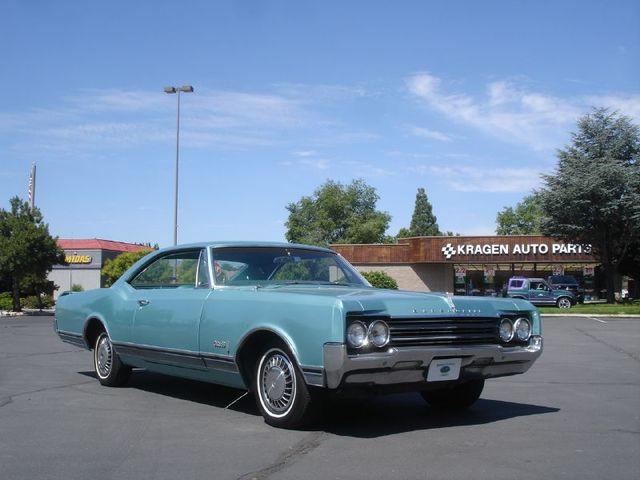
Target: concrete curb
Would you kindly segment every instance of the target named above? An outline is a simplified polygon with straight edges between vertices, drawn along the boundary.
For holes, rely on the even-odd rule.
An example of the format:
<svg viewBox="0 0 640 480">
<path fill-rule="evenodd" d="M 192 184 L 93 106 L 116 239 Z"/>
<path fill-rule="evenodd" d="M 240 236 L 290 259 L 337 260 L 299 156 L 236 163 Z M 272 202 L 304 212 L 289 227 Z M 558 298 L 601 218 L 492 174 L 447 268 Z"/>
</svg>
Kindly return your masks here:
<svg viewBox="0 0 640 480">
<path fill-rule="evenodd" d="M 553 314 L 541 313 L 540 315 L 543 317 L 583 317 L 614 318 L 618 317 L 633 318 L 640 318 L 640 314 L 605 314 L 589 313 L 579 314 L 575 313 L 559 314 Z"/>
<path fill-rule="evenodd" d="M 17 312 L 0 310 L 0 317 L 10 317 L 33 316 L 54 316 L 54 309 L 45 309 L 41 310 L 33 309 L 23 309 L 21 312 Z"/>
</svg>

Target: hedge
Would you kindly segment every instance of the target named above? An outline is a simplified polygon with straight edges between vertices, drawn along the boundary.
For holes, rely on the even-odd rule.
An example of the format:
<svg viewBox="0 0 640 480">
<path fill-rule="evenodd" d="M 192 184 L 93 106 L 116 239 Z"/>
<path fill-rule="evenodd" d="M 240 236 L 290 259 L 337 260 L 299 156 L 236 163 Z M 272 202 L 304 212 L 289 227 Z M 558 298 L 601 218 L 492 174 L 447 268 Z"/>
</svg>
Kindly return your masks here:
<svg viewBox="0 0 640 480">
<path fill-rule="evenodd" d="M 386 273 L 382 271 L 369 271 L 367 272 L 360 272 L 369 282 L 372 286 L 376 288 L 387 289 L 398 289 L 397 283 L 391 276 Z"/>
</svg>

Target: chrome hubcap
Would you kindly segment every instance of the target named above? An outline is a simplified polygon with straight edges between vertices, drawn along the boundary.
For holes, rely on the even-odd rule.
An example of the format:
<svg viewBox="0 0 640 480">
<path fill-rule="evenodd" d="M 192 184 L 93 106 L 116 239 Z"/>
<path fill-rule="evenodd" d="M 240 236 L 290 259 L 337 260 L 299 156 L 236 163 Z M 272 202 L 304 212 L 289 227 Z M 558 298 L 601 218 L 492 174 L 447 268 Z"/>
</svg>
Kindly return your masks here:
<svg viewBox="0 0 640 480">
<path fill-rule="evenodd" d="M 559 303 L 560 308 L 570 308 L 570 304 L 569 300 L 565 299 L 561 299 Z"/>
<path fill-rule="evenodd" d="M 109 339 L 105 334 L 100 340 L 97 345 L 95 354 L 96 358 L 96 367 L 99 374 L 103 378 L 108 376 L 111 370 L 113 361 L 113 349 Z"/>
<path fill-rule="evenodd" d="M 280 413 L 286 411 L 290 406 L 293 400 L 295 393 L 295 385 L 293 367 L 291 363 L 287 357 L 280 353 L 275 353 L 268 358 L 265 362 L 261 374 L 261 394 L 265 404 L 275 413 Z"/>
</svg>

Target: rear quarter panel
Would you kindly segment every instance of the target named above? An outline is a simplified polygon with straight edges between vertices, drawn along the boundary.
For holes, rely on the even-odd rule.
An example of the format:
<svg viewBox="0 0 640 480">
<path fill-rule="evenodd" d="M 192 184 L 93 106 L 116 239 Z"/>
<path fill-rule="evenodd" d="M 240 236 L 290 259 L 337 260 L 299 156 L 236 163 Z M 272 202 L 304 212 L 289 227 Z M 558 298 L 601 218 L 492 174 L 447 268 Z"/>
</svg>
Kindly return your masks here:
<svg viewBox="0 0 640 480">
<path fill-rule="evenodd" d="M 124 308 L 124 298 L 121 291 L 115 288 L 105 288 L 69 294 L 59 298 L 56 303 L 55 316 L 57 327 L 59 331 L 83 335 L 87 321 L 92 318 L 100 320 L 105 326 L 111 339 L 115 341 L 129 341 L 130 331 L 130 320 L 129 315 Z"/>
</svg>

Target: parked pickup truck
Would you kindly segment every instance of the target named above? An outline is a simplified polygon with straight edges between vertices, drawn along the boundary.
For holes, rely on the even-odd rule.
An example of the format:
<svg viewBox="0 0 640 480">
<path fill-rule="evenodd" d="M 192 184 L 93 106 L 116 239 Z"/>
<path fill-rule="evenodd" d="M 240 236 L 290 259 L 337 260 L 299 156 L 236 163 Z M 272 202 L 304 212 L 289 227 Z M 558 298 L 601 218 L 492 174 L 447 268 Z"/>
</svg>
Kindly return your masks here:
<svg viewBox="0 0 640 480">
<path fill-rule="evenodd" d="M 579 303 L 584 303 L 584 290 L 577 281 L 575 277 L 568 275 L 552 275 L 547 278 L 547 281 L 551 288 L 555 290 L 567 290 L 572 292 L 576 298 Z"/>
<path fill-rule="evenodd" d="M 526 299 L 536 306 L 550 306 L 554 305 L 559 308 L 568 309 L 577 303 L 577 298 L 571 291 L 563 289 L 553 289 L 544 279 L 540 278 L 511 277 L 508 282 L 506 296 L 513 298 Z"/>
</svg>

